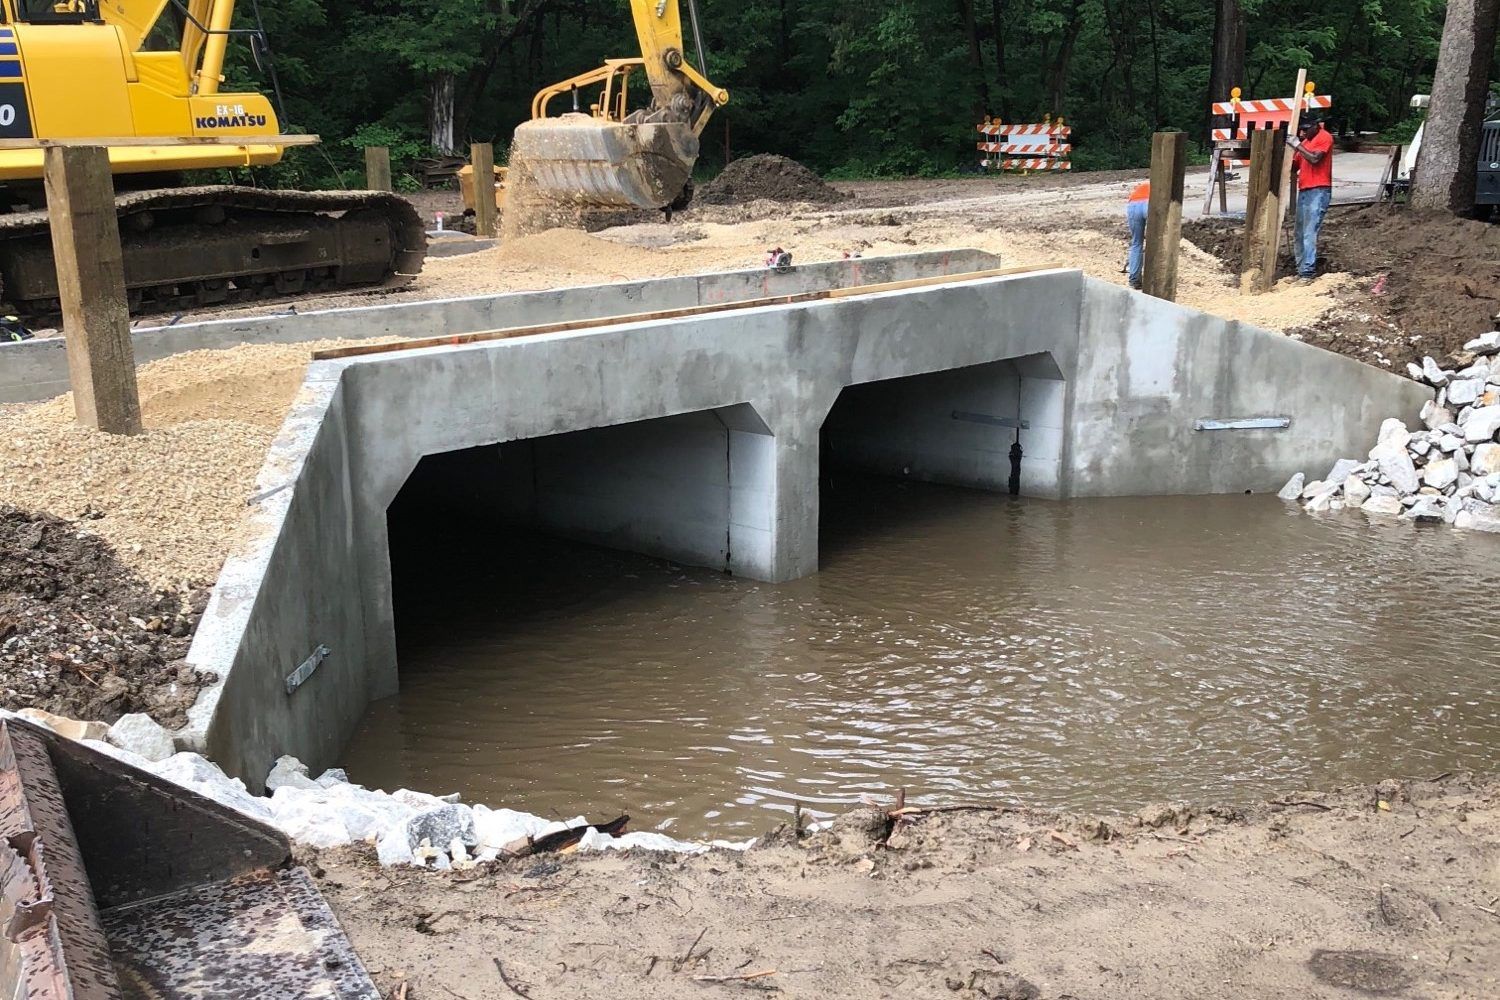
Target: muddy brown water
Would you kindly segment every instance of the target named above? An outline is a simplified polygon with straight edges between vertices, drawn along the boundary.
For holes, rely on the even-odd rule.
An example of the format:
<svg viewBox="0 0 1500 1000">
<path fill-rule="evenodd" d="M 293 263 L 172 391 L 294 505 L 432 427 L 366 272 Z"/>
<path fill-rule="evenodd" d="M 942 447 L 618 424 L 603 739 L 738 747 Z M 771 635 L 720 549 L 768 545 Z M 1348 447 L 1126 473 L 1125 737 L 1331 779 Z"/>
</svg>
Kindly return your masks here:
<svg viewBox="0 0 1500 1000">
<path fill-rule="evenodd" d="M 824 496 L 822 571 L 804 580 L 774 586 L 538 536 L 508 537 L 490 546 L 428 538 L 397 560 L 401 695 L 373 704 L 343 760 L 354 780 L 375 787 L 413 787 L 558 817 L 632 813 L 634 829 L 660 828 L 681 836 L 743 836 L 765 831 L 800 801 L 814 814 L 903 788 L 922 802 L 1017 801 L 1043 806 L 1115 812 L 1170 798 L 1247 801 L 1301 787 L 1496 766 L 1500 744 L 1500 538 L 1368 519 L 1357 513 L 1310 515 L 1267 496 L 1184 497 L 1048 502 L 908 483 L 841 479 Z"/>
</svg>

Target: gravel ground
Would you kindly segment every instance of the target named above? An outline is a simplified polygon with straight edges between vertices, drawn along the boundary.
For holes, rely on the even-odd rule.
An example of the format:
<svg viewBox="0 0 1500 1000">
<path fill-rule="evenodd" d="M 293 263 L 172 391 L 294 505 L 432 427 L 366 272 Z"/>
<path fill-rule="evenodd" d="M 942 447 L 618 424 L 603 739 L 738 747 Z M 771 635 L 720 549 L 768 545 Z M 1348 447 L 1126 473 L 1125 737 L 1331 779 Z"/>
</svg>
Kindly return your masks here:
<svg viewBox="0 0 1500 1000">
<path fill-rule="evenodd" d="M 349 343 L 334 340 L 322 343 L 242 346 L 231 350 L 190 352 L 140 367 L 139 380 L 146 433 L 129 438 L 84 429 L 73 422 L 71 394 L 40 403 L 0 407 L 5 434 L 0 440 L 0 503 L 69 520 L 114 546 L 121 561 L 152 586 L 185 593 L 212 583 L 239 529 L 245 505 L 269 445 L 299 387 L 311 350 Z"/>
</svg>

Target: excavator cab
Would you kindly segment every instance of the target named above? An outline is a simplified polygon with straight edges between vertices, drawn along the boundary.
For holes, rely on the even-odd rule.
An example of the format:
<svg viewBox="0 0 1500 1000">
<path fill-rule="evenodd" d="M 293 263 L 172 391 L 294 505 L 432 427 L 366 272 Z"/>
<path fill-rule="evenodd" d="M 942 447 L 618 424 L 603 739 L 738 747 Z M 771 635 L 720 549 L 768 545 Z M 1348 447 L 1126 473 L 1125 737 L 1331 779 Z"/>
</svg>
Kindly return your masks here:
<svg viewBox="0 0 1500 1000">
<path fill-rule="evenodd" d="M 97 0 L 15 0 L 17 22 L 32 24 L 65 24 L 102 23 Z"/>
<path fill-rule="evenodd" d="M 677 0 L 630 0 L 641 51 L 640 58 L 606 60 L 603 67 L 543 89 L 533 100 L 532 119 L 516 128 L 511 153 L 511 182 L 524 196 L 578 208 L 668 209 L 683 206 L 691 194 L 690 178 L 699 152 L 699 137 L 713 109 L 728 103 L 728 92 L 710 82 L 684 55 L 683 26 Z M 629 107 L 629 79 L 634 70 L 643 70 L 651 91 L 649 104 L 632 112 Z M 694 0 L 688 2 L 699 62 L 703 61 L 703 49 Z M 557 117 L 549 116 L 554 99 L 566 95 L 571 99 L 573 109 Z M 600 89 L 585 111 L 580 95 Z"/>
</svg>

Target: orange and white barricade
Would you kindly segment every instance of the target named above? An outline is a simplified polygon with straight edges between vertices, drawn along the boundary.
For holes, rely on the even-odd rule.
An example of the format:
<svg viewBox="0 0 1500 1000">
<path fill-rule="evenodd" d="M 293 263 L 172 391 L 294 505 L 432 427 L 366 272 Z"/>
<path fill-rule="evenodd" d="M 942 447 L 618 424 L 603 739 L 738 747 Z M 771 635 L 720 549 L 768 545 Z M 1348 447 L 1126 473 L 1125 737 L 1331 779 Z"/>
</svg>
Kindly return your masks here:
<svg viewBox="0 0 1500 1000">
<path fill-rule="evenodd" d="M 1256 130 L 1288 127 L 1294 110 L 1300 105 L 1301 112 L 1332 107 L 1332 95 L 1317 95 L 1314 83 L 1308 83 L 1300 101 L 1296 98 L 1275 98 L 1264 100 L 1242 100 L 1240 87 L 1232 88 L 1230 101 L 1212 103 L 1211 114 L 1217 117 L 1227 116 L 1231 118 L 1230 127 L 1216 127 L 1211 130 L 1213 152 L 1210 165 L 1210 179 L 1204 207 L 1204 214 L 1211 214 L 1214 189 L 1217 184 L 1222 209 L 1227 198 L 1224 185 L 1229 169 L 1249 166 L 1250 133 Z"/>
<path fill-rule="evenodd" d="M 1072 130 L 1059 117 L 1054 123 L 1049 116 L 1041 123 L 1006 124 L 989 118 L 977 128 L 983 138 L 975 145 L 981 153 L 980 166 L 985 169 L 1029 171 L 1071 170 L 1068 158 L 1072 147 L 1068 140 Z"/>
</svg>

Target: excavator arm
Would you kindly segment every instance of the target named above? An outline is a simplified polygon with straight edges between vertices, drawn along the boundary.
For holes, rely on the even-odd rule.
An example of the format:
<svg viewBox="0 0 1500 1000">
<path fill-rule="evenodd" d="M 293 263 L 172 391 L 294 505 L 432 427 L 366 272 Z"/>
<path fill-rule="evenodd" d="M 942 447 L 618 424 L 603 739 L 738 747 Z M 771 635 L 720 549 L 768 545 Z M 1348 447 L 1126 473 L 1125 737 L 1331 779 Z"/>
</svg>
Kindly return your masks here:
<svg viewBox="0 0 1500 1000">
<path fill-rule="evenodd" d="M 714 109 L 727 103 L 730 97 L 685 58 L 682 16 L 678 0 L 631 0 L 632 16 L 641 52 L 640 59 L 607 59 L 603 68 L 542 89 L 533 104 L 533 119 L 517 128 L 512 148 L 511 182 L 526 188 L 521 197 L 580 207 L 661 209 L 684 203 L 698 154 L 700 136 Z M 556 117 L 546 116 L 551 99 L 598 83 L 603 91 L 586 115 L 579 110 Z M 647 107 L 631 112 L 626 109 L 626 88 L 631 70 L 643 68 L 653 96 Z"/>
</svg>

